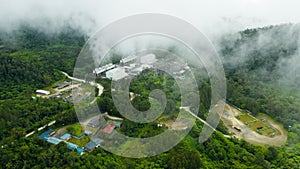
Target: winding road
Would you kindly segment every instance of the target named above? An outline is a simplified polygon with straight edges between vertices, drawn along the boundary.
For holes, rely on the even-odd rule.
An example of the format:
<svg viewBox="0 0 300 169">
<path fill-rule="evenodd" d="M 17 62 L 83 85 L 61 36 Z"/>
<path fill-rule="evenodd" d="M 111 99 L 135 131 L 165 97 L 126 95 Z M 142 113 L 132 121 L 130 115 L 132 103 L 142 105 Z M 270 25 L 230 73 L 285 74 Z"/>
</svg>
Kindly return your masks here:
<svg viewBox="0 0 300 169">
<path fill-rule="evenodd" d="M 212 131 L 216 131 L 217 130 L 204 120 L 196 115 L 192 112 L 191 111 L 189 107 L 180 107 L 180 109 L 186 110 L 188 112 L 194 117 L 199 120 L 206 125 L 212 129 L 214 130 Z"/>
<path fill-rule="evenodd" d="M 101 96 L 102 92 L 103 94 L 104 87 L 101 85 L 92 81 L 90 81 L 89 84 L 96 87 L 96 89 L 97 87 L 99 91 L 98 92 L 98 96 Z M 65 72 L 61 71 L 65 76 L 72 80 L 77 81 L 84 83 L 88 82 L 87 81 L 82 79 L 76 78 L 71 76 Z M 92 102 L 94 102 L 93 100 Z"/>
<path fill-rule="evenodd" d="M 284 144 L 287 138 L 286 134 L 284 132 L 278 124 L 272 123 L 271 125 L 276 128 L 280 131 L 280 135 L 272 138 L 260 135 L 257 133 L 251 130 L 246 127 L 243 128 L 243 132 L 240 133 L 236 133 L 236 135 L 234 135 L 234 137 L 245 140 L 252 143 L 261 144 L 275 145 L 276 146 Z M 199 120 L 205 125 L 212 129 L 213 131 L 217 130 L 203 119 L 199 117 L 190 110 L 190 107 L 180 107 L 180 109 L 182 109 L 186 111 L 195 118 Z M 98 88 L 99 89 L 98 94 L 99 97 L 103 93 L 104 87 L 98 83 L 92 82 L 90 80 L 89 84 Z M 82 79 L 76 78 L 69 75 L 65 72 L 61 71 L 65 76 L 72 80 L 84 83 L 87 83 L 87 81 Z M 116 117 L 112 117 L 107 114 L 105 115 L 109 117 L 109 118 L 116 120 L 123 120 L 122 118 L 114 119 Z M 240 125 L 238 126 L 244 126 L 241 122 L 236 119 L 232 121 L 234 121 Z M 222 134 L 227 138 L 232 138 L 233 136 Z M 131 93 L 131 99 L 133 99 L 135 94 Z M 96 98 L 91 102 L 91 104 L 95 102 Z M 234 131 L 229 128 L 229 131 Z"/>
<path fill-rule="evenodd" d="M 81 82 L 86 83 L 86 81 L 82 79 L 80 79 L 73 77 L 69 76 L 66 72 L 61 71 L 64 75 L 68 77 L 69 79 Z"/>
</svg>

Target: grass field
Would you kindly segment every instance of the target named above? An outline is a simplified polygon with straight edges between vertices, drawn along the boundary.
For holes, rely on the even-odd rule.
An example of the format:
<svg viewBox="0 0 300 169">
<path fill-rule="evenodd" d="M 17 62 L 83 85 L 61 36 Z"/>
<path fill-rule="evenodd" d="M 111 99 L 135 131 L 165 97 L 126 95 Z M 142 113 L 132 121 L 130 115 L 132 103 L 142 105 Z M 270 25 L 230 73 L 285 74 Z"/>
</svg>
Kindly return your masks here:
<svg viewBox="0 0 300 169">
<path fill-rule="evenodd" d="M 75 144 L 76 144 L 80 147 L 82 147 L 87 144 L 87 143 L 91 141 L 90 137 L 86 136 L 84 137 L 83 137 L 80 139 L 72 138 L 68 141 Z"/>
<path fill-rule="evenodd" d="M 283 125 L 280 124 L 275 122 L 273 119 L 265 114 L 258 114 L 257 117 L 259 119 L 265 119 L 265 123 L 269 125 L 271 123 L 275 123 L 281 127 L 283 131 L 285 131 Z M 278 129 L 272 128 L 272 129 L 276 130 L 272 132 L 275 132 L 275 135 L 280 135 L 280 131 Z M 270 131 L 271 130 L 267 130 L 266 132 Z"/>
<path fill-rule="evenodd" d="M 68 132 L 73 135 L 78 136 L 82 135 L 84 132 L 83 128 L 82 128 L 81 124 L 77 123 L 75 124 L 74 124 L 66 128 L 67 132 Z"/>
<path fill-rule="evenodd" d="M 280 132 L 276 129 L 272 127 L 268 124 L 259 119 L 253 117 L 248 114 L 244 113 L 235 117 L 241 121 L 248 126 L 251 130 L 255 131 L 260 134 L 266 136 L 272 137 L 278 135 L 280 135 Z"/>
<path fill-rule="evenodd" d="M 240 120 L 241 121 L 243 121 L 246 125 L 246 122 L 249 122 L 257 120 L 251 116 L 247 114 L 243 114 L 235 117 Z"/>
</svg>

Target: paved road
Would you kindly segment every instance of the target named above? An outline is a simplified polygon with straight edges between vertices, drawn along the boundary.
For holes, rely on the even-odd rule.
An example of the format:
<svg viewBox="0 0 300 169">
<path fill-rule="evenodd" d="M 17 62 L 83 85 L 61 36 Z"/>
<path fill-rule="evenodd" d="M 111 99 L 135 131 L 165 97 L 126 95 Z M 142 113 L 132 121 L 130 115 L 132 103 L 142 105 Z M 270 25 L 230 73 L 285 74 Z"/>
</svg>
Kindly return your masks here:
<svg viewBox="0 0 300 169">
<path fill-rule="evenodd" d="M 180 109 L 183 109 L 190 113 L 192 116 L 199 120 L 206 125 L 212 129 L 214 130 L 212 131 L 216 131 L 217 130 L 204 120 L 199 117 L 193 113 L 191 112 L 189 107 L 180 107 Z M 100 95 L 102 94 L 104 89 L 103 86 L 100 85 L 100 84 L 93 82 L 89 82 L 89 84 L 91 84 L 93 86 L 97 87 L 99 89 L 98 96 L 102 96 Z M 85 83 L 86 83 L 86 81 L 82 79 L 80 79 L 73 77 L 69 76 L 67 73 L 62 71 L 62 73 L 70 79 L 77 81 L 79 81 Z M 225 135 L 223 136 L 228 137 L 229 137 L 231 136 Z M 94 102 L 93 100 L 92 102 Z M 120 120 L 119 118 L 118 120 Z"/>
<path fill-rule="evenodd" d="M 102 114 L 103 116 L 108 118 L 112 120 L 123 121 L 123 119 L 121 118 L 108 115 L 107 111 L 106 113 Z"/>
<path fill-rule="evenodd" d="M 98 94 L 98 96 L 101 96 L 102 92 L 103 94 L 104 87 L 101 85 L 97 83 L 91 81 L 90 83 L 89 81 L 89 84 L 98 88 L 99 89 Z M 83 82 L 81 83 L 86 83 L 87 81 L 82 79 L 76 78 L 69 75 L 65 72 L 61 71 L 62 73 L 70 79 L 76 81 Z"/>
<path fill-rule="evenodd" d="M 66 72 L 61 71 L 64 75 L 68 77 L 69 79 L 81 82 L 86 83 L 86 81 L 82 79 L 80 79 L 73 77 L 69 76 Z"/>
<path fill-rule="evenodd" d="M 193 113 L 191 112 L 189 107 L 180 107 L 180 109 L 183 109 L 190 113 L 192 116 L 199 120 L 206 125 L 215 131 L 217 130 L 204 120 L 199 117 Z"/>
</svg>

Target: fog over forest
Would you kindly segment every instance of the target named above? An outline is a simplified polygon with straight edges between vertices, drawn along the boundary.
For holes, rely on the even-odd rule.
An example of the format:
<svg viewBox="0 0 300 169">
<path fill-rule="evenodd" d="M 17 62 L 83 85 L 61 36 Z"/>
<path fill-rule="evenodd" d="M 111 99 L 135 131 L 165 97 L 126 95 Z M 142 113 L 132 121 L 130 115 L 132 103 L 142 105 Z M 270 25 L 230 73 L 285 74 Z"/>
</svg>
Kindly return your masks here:
<svg viewBox="0 0 300 169">
<path fill-rule="evenodd" d="M 34 26 L 49 32 L 59 30 L 63 25 L 68 24 L 73 27 L 77 27 L 90 34 L 91 34 L 103 26 L 120 18 L 131 15 L 141 13 L 160 13 L 172 15 L 183 19 L 194 25 L 209 37 L 216 36 L 225 32 L 233 32 L 247 28 L 251 28 L 283 23 L 296 23 L 300 21 L 300 16 L 297 15 L 298 11 L 299 1 L 295 0 L 282 1 L 278 0 L 249 0 L 243 1 L 237 0 L 217 1 L 219 0 L 205 1 L 196 1 L 188 0 L 188 1 L 174 0 L 158 1 L 160 0 L 144 1 L 132 0 L 128 1 L 116 0 L 111 1 L 83 0 L 72 1 L 70 0 L 56 0 L 50 1 L 28 0 L 21 1 L 15 0 L 2 0 L 0 8 L 0 27 L 9 30 L 16 27 L 19 23 L 27 22 Z"/>
</svg>

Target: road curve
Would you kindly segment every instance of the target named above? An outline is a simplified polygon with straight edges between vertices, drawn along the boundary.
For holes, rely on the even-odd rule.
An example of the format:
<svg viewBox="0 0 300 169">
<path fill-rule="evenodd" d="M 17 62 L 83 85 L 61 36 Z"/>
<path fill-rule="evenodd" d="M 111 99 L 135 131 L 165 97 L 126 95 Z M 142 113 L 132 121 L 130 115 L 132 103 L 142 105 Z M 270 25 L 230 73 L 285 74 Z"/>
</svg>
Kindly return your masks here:
<svg viewBox="0 0 300 169">
<path fill-rule="evenodd" d="M 97 87 L 99 91 L 98 92 L 98 96 L 101 96 L 102 92 L 103 94 L 104 87 L 101 85 L 97 83 L 91 81 L 90 83 L 89 81 L 89 84 L 96 87 L 96 89 Z M 65 76 L 72 80 L 77 81 L 84 83 L 88 82 L 87 81 L 83 79 L 76 78 L 71 76 L 65 72 L 61 71 Z"/>
</svg>

